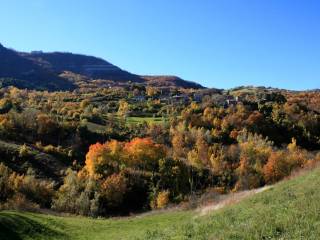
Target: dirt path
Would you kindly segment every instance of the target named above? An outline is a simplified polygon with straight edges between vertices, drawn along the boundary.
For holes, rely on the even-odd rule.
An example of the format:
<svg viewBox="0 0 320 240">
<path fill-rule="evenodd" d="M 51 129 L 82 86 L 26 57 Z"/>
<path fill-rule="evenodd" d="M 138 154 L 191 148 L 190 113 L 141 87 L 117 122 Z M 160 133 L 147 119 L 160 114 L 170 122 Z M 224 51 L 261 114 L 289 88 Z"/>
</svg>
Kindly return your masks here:
<svg viewBox="0 0 320 240">
<path fill-rule="evenodd" d="M 270 188 L 272 186 L 266 186 L 261 188 L 250 190 L 223 195 L 219 196 L 214 202 L 200 207 L 196 210 L 198 212 L 197 216 L 202 216 L 206 215 L 211 212 L 222 208 L 228 205 L 231 205 L 239 202 L 244 199 L 257 193 L 262 192 Z"/>
</svg>

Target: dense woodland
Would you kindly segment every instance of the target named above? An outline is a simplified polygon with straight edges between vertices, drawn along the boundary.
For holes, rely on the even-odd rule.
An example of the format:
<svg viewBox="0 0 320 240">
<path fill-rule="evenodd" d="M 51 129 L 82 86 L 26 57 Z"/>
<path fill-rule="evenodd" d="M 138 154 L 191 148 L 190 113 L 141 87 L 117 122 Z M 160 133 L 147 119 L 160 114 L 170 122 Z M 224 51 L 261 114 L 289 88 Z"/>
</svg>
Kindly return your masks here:
<svg viewBox="0 0 320 240">
<path fill-rule="evenodd" d="M 194 89 L 150 87 L 139 84 L 130 84 L 122 87 L 98 88 L 88 86 L 69 92 L 51 92 L 19 89 L 10 87 L 0 89 L 0 207 L 4 209 L 51 209 L 55 211 L 91 216 L 119 215 L 165 207 L 169 205 L 186 202 L 191 198 L 209 191 L 224 193 L 255 188 L 274 183 L 288 176 L 295 170 L 316 165 L 320 157 L 320 92 L 315 91 L 297 92 L 265 88 L 243 87 L 227 90 Z"/>
</svg>

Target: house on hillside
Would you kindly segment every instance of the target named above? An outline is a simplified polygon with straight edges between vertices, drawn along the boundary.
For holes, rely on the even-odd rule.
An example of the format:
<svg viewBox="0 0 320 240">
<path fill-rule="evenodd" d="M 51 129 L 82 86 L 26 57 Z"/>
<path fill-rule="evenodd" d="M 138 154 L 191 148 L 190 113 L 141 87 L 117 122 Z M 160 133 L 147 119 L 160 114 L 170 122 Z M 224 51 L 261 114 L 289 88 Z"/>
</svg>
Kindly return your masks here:
<svg viewBox="0 0 320 240">
<path fill-rule="evenodd" d="M 193 100 L 198 103 L 202 102 L 203 96 L 203 94 L 199 93 L 194 93 L 193 96 Z"/>
<path fill-rule="evenodd" d="M 188 103 L 190 101 L 189 96 L 185 94 L 180 94 L 182 95 L 175 95 L 170 97 L 170 100 L 171 104 L 180 103 Z"/>
<path fill-rule="evenodd" d="M 225 108 L 229 107 L 230 106 L 234 106 L 240 103 L 242 103 L 242 98 L 238 96 L 234 97 L 230 95 L 228 95 L 225 102 Z"/>
<path fill-rule="evenodd" d="M 169 96 L 171 92 L 171 89 L 167 87 L 163 87 L 159 88 L 159 95 L 162 96 Z"/>
</svg>

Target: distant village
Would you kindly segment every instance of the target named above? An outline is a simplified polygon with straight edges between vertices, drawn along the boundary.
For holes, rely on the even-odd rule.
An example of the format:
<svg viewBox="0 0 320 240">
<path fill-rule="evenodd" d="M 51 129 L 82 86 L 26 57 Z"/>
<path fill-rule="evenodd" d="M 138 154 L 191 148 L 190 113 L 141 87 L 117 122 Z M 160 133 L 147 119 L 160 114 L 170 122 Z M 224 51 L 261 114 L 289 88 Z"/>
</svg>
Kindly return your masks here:
<svg viewBox="0 0 320 240">
<path fill-rule="evenodd" d="M 159 88 L 158 93 L 152 96 L 148 96 L 143 92 L 132 96 L 131 100 L 134 102 L 139 102 L 146 101 L 151 98 L 153 100 L 158 100 L 162 103 L 171 104 L 188 104 L 192 102 L 200 103 L 204 101 L 205 98 L 209 99 L 217 106 L 226 108 L 230 106 L 234 106 L 238 104 L 251 104 L 252 102 L 259 103 L 264 103 L 279 100 L 279 96 L 283 96 L 278 92 L 271 92 L 257 91 L 252 94 L 246 92 L 238 95 L 233 94 L 235 93 L 230 93 L 230 91 L 217 89 L 201 89 L 190 91 L 172 90 L 172 88 Z"/>
</svg>

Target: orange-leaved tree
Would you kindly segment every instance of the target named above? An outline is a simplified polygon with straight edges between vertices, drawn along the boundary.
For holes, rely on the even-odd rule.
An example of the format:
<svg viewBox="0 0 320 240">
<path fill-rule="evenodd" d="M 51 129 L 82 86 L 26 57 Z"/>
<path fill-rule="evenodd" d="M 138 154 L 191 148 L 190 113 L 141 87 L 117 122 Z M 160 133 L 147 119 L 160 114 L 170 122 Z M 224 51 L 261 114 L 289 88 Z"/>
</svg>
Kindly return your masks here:
<svg viewBox="0 0 320 240">
<path fill-rule="evenodd" d="M 89 175 L 90 176 L 96 178 L 100 178 L 108 176 L 116 172 L 119 172 L 122 163 L 123 163 L 122 159 L 123 153 L 123 143 L 119 142 L 115 140 L 113 140 L 103 144 L 99 143 L 94 144 L 89 147 L 89 150 L 86 156 L 86 169 Z"/>
<path fill-rule="evenodd" d="M 283 151 L 274 151 L 276 152 L 272 152 L 268 159 L 268 161 L 264 167 L 263 170 L 264 176 L 266 183 L 274 183 L 280 180 L 286 176 L 290 174 L 287 159 L 287 153 Z"/>
<path fill-rule="evenodd" d="M 164 146 L 160 144 L 155 143 L 151 138 L 135 138 L 129 142 L 125 144 L 124 148 L 126 155 L 127 160 L 127 164 L 132 167 L 137 168 L 135 167 L 141 168 L 144 170 L 155 171 L 156 166 L 158 166 L 158 163 L 160 159 L 164 158 L 166 154 Z"/>
</svg>

